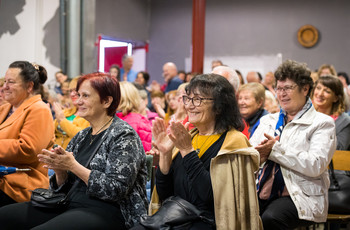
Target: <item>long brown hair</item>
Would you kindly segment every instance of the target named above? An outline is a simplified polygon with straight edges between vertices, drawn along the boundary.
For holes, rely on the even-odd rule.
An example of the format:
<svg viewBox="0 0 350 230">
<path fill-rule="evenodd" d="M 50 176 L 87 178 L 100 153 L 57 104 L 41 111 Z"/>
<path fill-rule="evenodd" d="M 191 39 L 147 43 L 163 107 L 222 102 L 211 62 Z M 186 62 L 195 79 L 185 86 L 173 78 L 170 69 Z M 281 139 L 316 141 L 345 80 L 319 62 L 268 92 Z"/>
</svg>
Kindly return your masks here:
<svg viewBox="0 0 350 230">
<path fill-rule="evenodd" d="M 329 76 L 322 76 L 316 81 L 315 86 L 315 87 L 312 92 L 312 96 L 313 98 L 315 88 L 316 88 L 319 83 L 330 89 L 335 95 L 338 99 L 337 101 L 332 104 L 331 114 L 338 115 L 342 113 L 346 110 L 345 101 L 345 97 L 344 93 L 343 86 L 340 80 L 336 77 L 328 75 Z"/>
</svg>

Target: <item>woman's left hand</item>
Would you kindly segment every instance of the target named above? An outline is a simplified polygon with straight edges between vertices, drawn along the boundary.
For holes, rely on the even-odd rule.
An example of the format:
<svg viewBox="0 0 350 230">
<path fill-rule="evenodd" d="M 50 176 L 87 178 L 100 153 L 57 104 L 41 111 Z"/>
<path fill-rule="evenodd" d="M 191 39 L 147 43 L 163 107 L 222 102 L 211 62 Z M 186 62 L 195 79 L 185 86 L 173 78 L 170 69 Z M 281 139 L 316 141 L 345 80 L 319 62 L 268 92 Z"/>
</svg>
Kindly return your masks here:
<svg viewBox="0 0 350 230">
<path fill-rule="evenodd" d="M 188 129 L 189 123 L 188 123 L 184 126 L 181 122 L 177 121 L 173 121 L 175 122 L 171 122 L 169 126 L 170 130 L 169 138 L 172 140 L 175 145 L 179 150 L 182 156 L 183 157 L 194 150 L 192 146 L 192 143 L 191 136 L 188 131 Z"/>
<path fill-rule="evenodd" d="M 61 147 L 57 147 L 51 151 L 44 149 L 42 150 L 42 154 L 38 154 L 39 161 L 45 164 L 44 167 L 52 169 L 56 171 L 56 170 L 65 171 L 72 171 L 73 167 L 77 163 L 74 157 L 72 152 L 67 152 Z"/>
</svg>

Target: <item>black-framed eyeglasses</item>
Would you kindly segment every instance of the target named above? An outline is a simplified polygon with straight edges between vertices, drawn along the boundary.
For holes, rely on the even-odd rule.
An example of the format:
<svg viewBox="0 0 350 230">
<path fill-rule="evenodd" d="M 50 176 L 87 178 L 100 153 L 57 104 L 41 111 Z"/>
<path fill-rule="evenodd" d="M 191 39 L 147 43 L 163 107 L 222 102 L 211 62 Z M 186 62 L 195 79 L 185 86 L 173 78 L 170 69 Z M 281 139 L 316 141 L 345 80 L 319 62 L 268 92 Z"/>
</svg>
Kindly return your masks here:
<svg viewBox="0 0 350 230">
<path fill-rule="evenodd" d="M 193 106 L 198 107 L 200 106 L 203 100 L 215 100 L 212 98 L 208 98 L 194 97 L 192 98 L 185 95 L 181 98 L 183 98 L 183 101 L 184 105 L 189 105 L 187 104 L 191 101 Z"/>
<path fill-rule="evenodd" d="M 276 93 L 279 93 L 277 94 L 285 92 L 289 94 L 290 92 L 291 94 L 292 90 L 298 85 L 294 84 L 296 85 L 281 87 L 276 87 L 275 89 Z"/>
</svg>

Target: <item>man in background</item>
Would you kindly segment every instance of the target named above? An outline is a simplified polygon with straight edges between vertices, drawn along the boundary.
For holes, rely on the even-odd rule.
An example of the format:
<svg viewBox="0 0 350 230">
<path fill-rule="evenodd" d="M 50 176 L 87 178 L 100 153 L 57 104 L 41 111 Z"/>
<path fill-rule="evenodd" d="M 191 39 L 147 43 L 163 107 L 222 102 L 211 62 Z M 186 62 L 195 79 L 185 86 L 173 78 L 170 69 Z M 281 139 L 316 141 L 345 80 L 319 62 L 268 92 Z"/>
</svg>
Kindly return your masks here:
<svg viewBox="0 0 350 230">
<path fill-rule="evenodd" d="M 164 91 L 165 94 L 170 91 L 175 90 L 177 90 L 178 86 L 184 82 L 179 78 L 177 76 L 177 68 L 175 64 L 171 62 L 168 62 L 163 65 L 163 77 L 166 83 L 166 87 Z"/>
<path fill-rule="evenodd" d="M 235 92 L 236 93 L 240 85 L 240 80 L 236 72 L 236 71 L 229 67 L 225 66 L 216 66 L 212 71 L 212 73 L 220 75 L 226 78 L 234 88 Z"/>
<path fill-rule="evenodd" d="M 133 70 L 132 71 L 133 61 L 133 57 L 126 54 L 125 54 L 122 59 L 122 63 L 123 67 L 120 70 L 120 72 L 121 80 L 124 81 L 134 82 L 137 76 L 137 72 Z"/>
<path fill-rule="evenodd" d="M 248 72 L 248 73 L 246 77 L 248 83 L 255 82 L 261 83 L 260 76 L 259 78 L 258 72 L 252 71 Z"/>
</svg>

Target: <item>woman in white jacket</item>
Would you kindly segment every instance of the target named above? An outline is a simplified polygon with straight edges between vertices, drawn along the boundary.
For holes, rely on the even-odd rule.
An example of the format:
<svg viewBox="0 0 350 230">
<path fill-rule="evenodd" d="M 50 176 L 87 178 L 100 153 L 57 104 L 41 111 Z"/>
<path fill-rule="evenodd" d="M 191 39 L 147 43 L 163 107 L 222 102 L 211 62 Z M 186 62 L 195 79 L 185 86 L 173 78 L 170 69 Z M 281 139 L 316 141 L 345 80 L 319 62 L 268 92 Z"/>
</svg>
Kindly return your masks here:
<svg viewBox="0 0 350 230">
<path fill-rule="evenodd" d="M 260 124 L 250 140 L 251 144 L 259 151 L 262 166 L 258 176 L 257 189 L 262 220 L 265 229 L 290 229 L 311 224 L 313 222 L 324 222 L 327 216 L 329 179 L 327 169 L 335 149 L 336 145 L 335 127 L 333 119 L 316 111 L 313 106 L 309 97 L 313 84 L 309 70 L 305 64 L 287 60 L 279 66 L 275 73 L 276 81 L 276 92 L 281 108 L 280 113 L 270 114 L 261 118 Z"/>
</svg>

